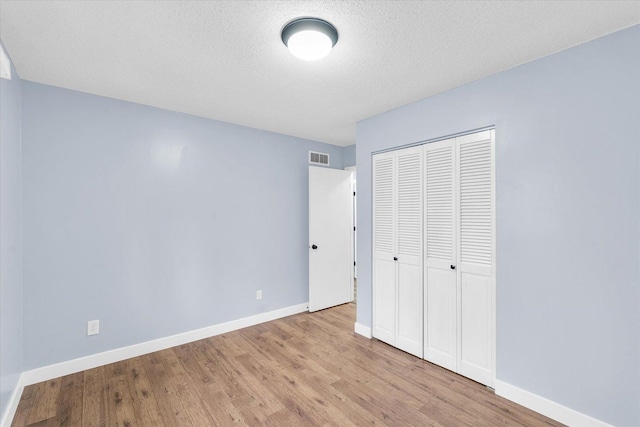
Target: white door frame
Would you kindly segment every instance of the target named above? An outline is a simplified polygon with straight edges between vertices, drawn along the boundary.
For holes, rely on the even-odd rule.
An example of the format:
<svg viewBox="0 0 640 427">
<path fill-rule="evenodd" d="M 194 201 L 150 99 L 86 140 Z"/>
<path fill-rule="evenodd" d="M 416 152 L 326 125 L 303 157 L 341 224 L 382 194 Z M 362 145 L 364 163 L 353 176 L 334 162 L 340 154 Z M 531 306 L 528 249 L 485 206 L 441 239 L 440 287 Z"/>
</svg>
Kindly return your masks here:
<svg viewBox="0 0 640 427">
<path fill-rule="evenodd" d="M 343 168 L 346 171 L 350 171 L 351 175 L 353 200 L 354 200 L 352 213 L 351 242 L 352 249 L 351 254 L 351 263 L 352 267 L 351 272 L 351 301 L 354 302 L 355 295 L 354 294 L 354 287 L 353 285 L 356 278 L 356 270 L 357 266 L 356 253 L 357 248 L 356 239 L 357 232 L 356 231 L 357 224 L 356 195 L 356 185 L 354 182 L 354 175 L 356 172 L 356 166 L 351 166 Z"/>
</svg>

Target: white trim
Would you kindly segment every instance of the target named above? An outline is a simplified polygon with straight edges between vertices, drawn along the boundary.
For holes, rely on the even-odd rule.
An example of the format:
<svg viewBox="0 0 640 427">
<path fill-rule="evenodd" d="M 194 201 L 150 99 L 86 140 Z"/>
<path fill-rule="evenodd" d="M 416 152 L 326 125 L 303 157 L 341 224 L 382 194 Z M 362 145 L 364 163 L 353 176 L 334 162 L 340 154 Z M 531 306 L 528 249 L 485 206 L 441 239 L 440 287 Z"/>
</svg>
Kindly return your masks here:
<svg viewBox="0 0 640 427">
<path fill-rule="evenodd" d="M 355 303 L 354 286 L 354 282 L 356 278 L 355 273 L 355 263 L 356 259 L 355 255 L 355 241 L 356 235 L 355 229 L 356 224 L 355 209 L 356 209 L 355 202 L 355 195 L 356 189 L 353 178 L 353 174 L 356 170 L 356 166 L 344 167 L 344 170 L 351 172 L 350 176 L 351 182 L 351 191 L 353 195 L 352 201 L 351 218 L 351 225 L 350 229 L 351 239 L 350 275 L 351 284 L 350 291 L 350 301 Z"/>
<path fill-rule="evenodd" d="M 560 404 L 517 387 L 501 381 L 495 380 L 495 394 L 519 404 L 557 421 L 570 426 L 611 427 L 611 425 L 582 413 L 576 411 Z"/>
<path fill-rule="evenodd" d="M 2 45 L 0 43 L 0 78 L 4 79 L 11 80 L 12 76 L 11 75 L 11 61 L 7 53 Z"/>
<path fill-rule="evenodd" d="M 357 174 L 356 166 L 351 166 L 343 168 L 351 173 L 352 186 L 353 198 L 353 206 L 352 210 L 353 226 L 356 227 L 357 225 L 357 199 L 356 197 L 357 183 L 356 172 Z M 357 279 L 357 268 L 356 264 L 357 256 L 357 232 L 353 230 L 352 248 L 353 274 L 353 279 Z M 353 289 L 352 290 L 352 301 L 355 301 Z"/>
<path fill-rule="evenodd" d="M 478 133 L 489 130 L 495 129 L 495 124 L 484 127 L 457 133 L 425 140 L 411 142 L 403 145 L 387 148 L 371 152 L 371 156 L 378 154 L 391 151 L 395 151 L 400 149 L 412 147 L 440 141 L 450 139 L 461 137 L 471 134 Z"/>
<path fill-rule="evenodd" d="M 183 333 L 137 344 L 100 353 L 27 371 L 22 374 L 21 378 L 23 386 L 29 385 L 94 368 L 138 356 L 154 352 L 244 328 L 288 316 L 308 311 L 308 302 L 231 321 Z"/>
<path fill-rule="evenodd" d="M 9 427 L 12 422 L 14 417 L 25 386 L 24 381 L 24 374 L 21 374 L 18 380 L 15 388 L 11 395 L 6 409 L 0 420 L 0 427 Z"/>
<path fill-rule="evenodd" d="M 356 333 L 370 339 L 372 338 L 371 328 L 360 323 L 356 322 L 355 325 L 354 329 L 355 333 Z"/>
<path fill-rule="evenodd" d="M 491 339 L 492 343 L 491 366 L 491 383 L 495 390 L 497 371 L 496 363 L 497 347 L 497 290 L 496 275 L 497 263 L 496 256 L 497 252 L 496 250 L 497 238 L 496 233 L 497 229 L 496 210 L 496 172 L 495 128 L 490 130 L 491 144 L 491 222 L 491 239 L 492 251 L 491 256 L 492 260 L 491 271 L 491 293 L 492 291 L 491 302 L 492 307 L 491 310 Z"/>
</svg>

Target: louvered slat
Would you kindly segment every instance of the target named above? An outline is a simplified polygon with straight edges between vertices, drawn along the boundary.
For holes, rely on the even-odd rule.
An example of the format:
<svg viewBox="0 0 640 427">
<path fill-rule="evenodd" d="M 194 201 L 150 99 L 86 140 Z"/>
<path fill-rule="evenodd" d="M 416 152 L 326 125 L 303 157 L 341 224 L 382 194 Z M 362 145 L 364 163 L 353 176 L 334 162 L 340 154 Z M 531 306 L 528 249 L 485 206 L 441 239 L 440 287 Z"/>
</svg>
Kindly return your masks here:
<svg viewBox="0 0 640 427">
<path fill-rule="evenodd" d="M 425 183 L 426 211 L 425 217 L 426 225 L 426 238 L 427 258 L 444 260 L 450 262 L 453 258 L 454 225 L 453 206 L 453 179 L 452 170 L 453 166 L 452 155 L 453 144 L 446 144 L 439 148 L 435 145 L 426 147 Z"/>
<path fill-rule="evenodd" d="M 460 144 L 459 149 L 460 233 L 460 254 L 462 263 L 471 263 L 491 266 L 492 260 L 492 245 L 491 236 L 492 219 L 491 152 L 491 139 L 477 141 Z"/>
<path fill-rule="evenodd" d="M 374 241 L 375 251 L 393 253 L 393 159 L 389 157 L 375 158 L 374 163 L 375 172 L 374 177 L 374 195 L 375 193 L 374 207 L 375 211 L 374 216 L 375 220 L 374 227 Z"/>
<path fill-rule="evenodd" d="M 421 195 L 422 187 L 422 175 L 421 152 L 414 150 L 409 150 L 405 152 L 402 151 L 398 153 L 398 179 L 397 183 L 398 199 L 398 256 L 408 255 L 420 257 L 422 253 L 422 199 Z"/>
</svg>

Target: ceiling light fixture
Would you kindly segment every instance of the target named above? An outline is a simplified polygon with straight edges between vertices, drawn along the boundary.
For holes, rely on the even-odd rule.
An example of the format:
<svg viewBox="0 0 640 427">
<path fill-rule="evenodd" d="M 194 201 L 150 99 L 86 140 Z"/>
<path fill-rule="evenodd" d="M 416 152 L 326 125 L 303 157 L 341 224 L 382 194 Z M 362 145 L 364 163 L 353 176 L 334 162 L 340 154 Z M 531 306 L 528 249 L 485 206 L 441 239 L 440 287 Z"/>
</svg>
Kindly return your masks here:
<svg viewBox="0 0 640 427">
<path fill-rule="evenodd" d="M 338 33 L 335 27 L 330 23 L 324 20 L 317 18 L 298 18 L 286 24 L 282 31 L 281 36 L 283 42 L 288 48 L 293 55 L 301 59 L 309 61 L 316 60 L 328 55 L 332 48 L 338 42 Z"/>
</svg>

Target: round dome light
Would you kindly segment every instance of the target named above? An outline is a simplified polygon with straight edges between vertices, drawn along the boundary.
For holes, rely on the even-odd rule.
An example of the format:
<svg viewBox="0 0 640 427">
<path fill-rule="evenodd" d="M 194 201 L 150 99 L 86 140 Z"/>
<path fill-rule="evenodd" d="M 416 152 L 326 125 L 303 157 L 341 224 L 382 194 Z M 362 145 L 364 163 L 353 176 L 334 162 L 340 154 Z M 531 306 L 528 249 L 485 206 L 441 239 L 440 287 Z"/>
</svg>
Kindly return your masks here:
<svg viewBox="0 0 640 427">
<path fill-rule="evenodd" d="M 328 22 L 317 18 L 299 18 L 289 23 L 283 28 L 281 36 L 283 42 L 294 56 L 307 61 L 316 60 L 328 55 L 332 48 L 336 43 L 338 39 L 338 34 L 336 28 Z"/>
</svg>

